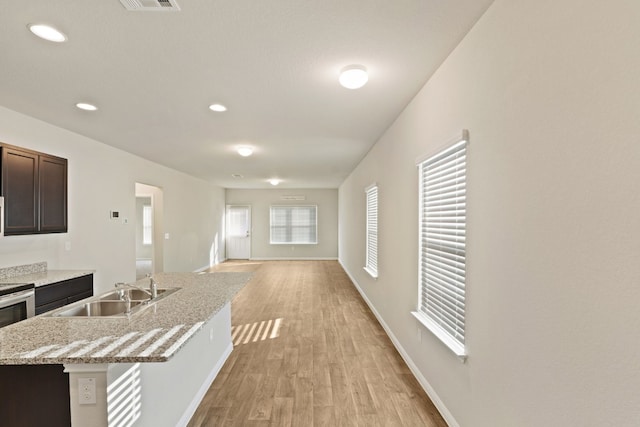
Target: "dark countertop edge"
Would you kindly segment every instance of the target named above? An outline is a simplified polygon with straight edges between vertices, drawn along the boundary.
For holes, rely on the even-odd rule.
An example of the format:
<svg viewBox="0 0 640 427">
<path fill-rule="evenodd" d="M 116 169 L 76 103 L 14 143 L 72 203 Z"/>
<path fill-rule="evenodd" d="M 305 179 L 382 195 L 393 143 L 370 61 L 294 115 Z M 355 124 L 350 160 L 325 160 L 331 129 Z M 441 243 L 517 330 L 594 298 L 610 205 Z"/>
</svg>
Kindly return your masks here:
<svg viewBox="0 0 640 427">
<path fill-rule="evenodd" d="M 89 365 L 106 364 L 137 363 L 161 363 L 168 362 L 178 351 L 169 356 L 128 357 L 122 357 L 118 358 L 114 357 L 94 358 L 87 359 L 77 358 L 79 359 L 65 358 L 37 359 L 5 359 L 0 362 L 0 366 L 26 366 L 49 365 L 78 364 L 85 364 Z"/>
<path fill-rule="evenodd" d="M 10 284 L 0 284 L 0 296 L 2 296 L 25 290 L 33 289 L 35 288 L 34 284 L 30 283 L 25 284 L 23 283 L 12 283 Z"/>
</svg>

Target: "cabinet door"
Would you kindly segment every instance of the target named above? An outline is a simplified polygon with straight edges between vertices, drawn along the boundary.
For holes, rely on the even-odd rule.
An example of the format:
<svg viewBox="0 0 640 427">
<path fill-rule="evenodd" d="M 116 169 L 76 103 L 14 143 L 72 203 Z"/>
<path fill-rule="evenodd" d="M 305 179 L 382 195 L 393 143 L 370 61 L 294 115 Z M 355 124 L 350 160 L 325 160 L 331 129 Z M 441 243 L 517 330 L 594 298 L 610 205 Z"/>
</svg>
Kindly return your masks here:
<svg viewBox="0 0 640 427">
<path fill-rule="evenodd" d="M 93 274 L 83 276 L 54 283 L 35 288 L 35 304 L 36 314 L 40 314 L 82 299 L 89 297 L 93 295 Z"/>
<path fill-rule="evenodd" d="M 2 147 L 2 194 L 5 198 L 5 235 L 34 233 L 38 231 L 37 180 L 38 158 L 36 153 L 8 147 Z"/>
<path fill-rule="evenodd" d="M 60 158 L 41 154 L 39 157 L 39 184 L 40 232 L 48 233 L 55 232 L 67 232 L 67 160 Z"/>
<path fill-rule="evenodd" d="M 0 413 L 2 417 L 0 422 L 2 426 L 71 426 L 69 384 L 69 375 L 65 373 L 63 365 L 2 365 L 0 369 L 0 397 Z"/>
</svg>

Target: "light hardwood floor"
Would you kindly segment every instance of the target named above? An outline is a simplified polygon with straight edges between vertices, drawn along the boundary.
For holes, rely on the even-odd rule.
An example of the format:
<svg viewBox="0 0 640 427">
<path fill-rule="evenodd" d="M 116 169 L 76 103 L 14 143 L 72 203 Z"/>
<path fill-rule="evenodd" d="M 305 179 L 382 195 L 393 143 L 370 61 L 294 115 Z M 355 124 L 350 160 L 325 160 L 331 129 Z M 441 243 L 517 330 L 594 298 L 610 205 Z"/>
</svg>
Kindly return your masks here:
<svg viewBox="0 0 640 427">
<path fill-rule="evenodd" d="M 189 423 L 189 427 L 220 426 L 413 426 L 446 427 L 445 423 L 400 356 L 340 265 L 335 261 L 235 261 L 221 264 L 211 271 L 254 271 L 254 276 L 232 302 L 232 334 L 234 338 L 234 350 Z"/>
</svg>

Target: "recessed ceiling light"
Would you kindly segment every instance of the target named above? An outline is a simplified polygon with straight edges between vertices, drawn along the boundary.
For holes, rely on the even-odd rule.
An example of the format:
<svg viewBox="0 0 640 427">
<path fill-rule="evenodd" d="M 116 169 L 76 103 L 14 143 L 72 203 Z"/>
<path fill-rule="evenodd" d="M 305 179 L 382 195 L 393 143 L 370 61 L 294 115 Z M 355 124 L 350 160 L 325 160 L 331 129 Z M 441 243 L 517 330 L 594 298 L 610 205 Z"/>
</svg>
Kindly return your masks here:
<svg viewBox="0 0 640 427">
<path fill-rule="evenodd" d="M 215 112 L 223 112 L 227 111 L 227 107 L 221 104 L 213 104 L 209 106 L 209 109 Z"/>
<path fill-rule="evenodd" d="M 252 156 L 253 150 L 251 147 L 246 146 L 242 146 L 237 148 L 237 153 L 244 157 Z"/>
<path fill-rule="evenodd" d="M 366 84 L 368 80 L 368 76 L 367 71 L 365 67 L 361 65 L 357 65 L 353 64 L 343 68 L 340 74 L 339 81 L 342 86 L 349 89 L 356 89 L 360 88 Z"/>
<path fill-rule="evenodd" d="M 243 175 L 237 173 L 233 173 L 235 174 L 232 174 L 232 177 L 236 179 L 244 178 L 243 177 Z"/>
<path fill-rule="evenodd" d="M 98 108 L 94 105 L 86 103 L 77 103 L 76 106 L 78 108 L 87 111 L 96 111 Z"/>
<path fill-rule="evenodd" d="M 269 180 L 269 183 L 274 186 L 280 185 L 278 184 L 282 181 L 276 178 L 273 178 Z"/>
<path fill-rule="evenodd" d="M 27 26 L 31 32 L 37 36 L 43 39 L 54 42 L 58 43 L 65 42 L 67 39 L 66 35 L 61 32 L 53 27 L 48 25 L 42 24 L 31 24 Z"/>
</svg>

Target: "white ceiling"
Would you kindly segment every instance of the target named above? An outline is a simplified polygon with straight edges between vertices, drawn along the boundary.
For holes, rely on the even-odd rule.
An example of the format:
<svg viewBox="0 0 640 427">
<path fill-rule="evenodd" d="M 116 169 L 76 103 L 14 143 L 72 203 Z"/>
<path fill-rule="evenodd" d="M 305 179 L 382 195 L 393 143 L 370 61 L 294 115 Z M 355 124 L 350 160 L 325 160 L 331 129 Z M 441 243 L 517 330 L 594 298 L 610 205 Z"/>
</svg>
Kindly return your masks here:
<svg viewBox="0 0 640 427">
<path fill-rule="evenodd" d="M 280 177 L 284 188 L 337 188 L 492 2 L 486 0 L 177 0 L 180 12 L 127 12 L 119 0 L 3 0 L 0 16 L 0 105 L 228 188 L 269 188 L 267 178 Z M 338 71 L 348 64 L 362 64 L 369 69 L 369 83 L 360 90 L 347 90 L 337 83 Z M 64 45 L 38 39 L 27 30 L 27 23 L 52 23 L 69 37 Z M 255 154 L 243 159 L 233 151 L 239 145 L 253 145 Z M 79 101 L 95 103 L 100 109 L 91 113 L 74 108 Z M 213 113 L 207 106 L 218 101 L 230 109 L 224 113 Z"/>
</svg>

